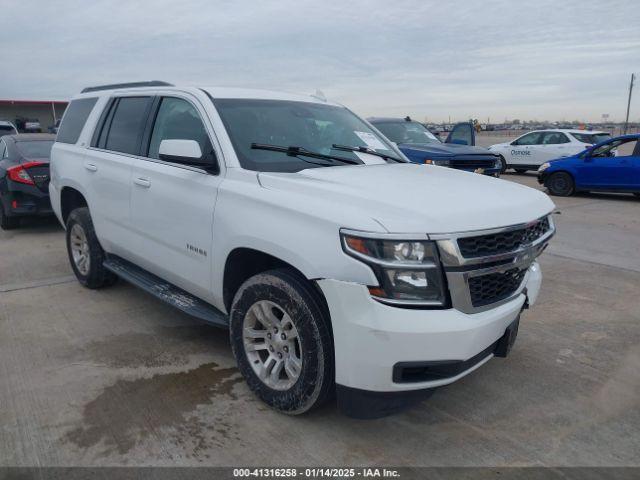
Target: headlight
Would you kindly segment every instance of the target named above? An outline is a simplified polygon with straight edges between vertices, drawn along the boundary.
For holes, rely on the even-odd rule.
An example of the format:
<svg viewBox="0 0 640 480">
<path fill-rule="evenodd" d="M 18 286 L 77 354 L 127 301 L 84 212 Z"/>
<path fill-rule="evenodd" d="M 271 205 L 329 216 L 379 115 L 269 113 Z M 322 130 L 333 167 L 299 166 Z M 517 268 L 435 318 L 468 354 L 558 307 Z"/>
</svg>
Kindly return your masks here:
<svg viewBox="0 0 640 480">
<path fill-rule="evenodd" d="M 369 290 L 372 296 L 385 303 L 441 307 L 445 306 L 447 302 L 444 286 L 444 282 L 437 249 L 434 242 L 421 240 L 396 240 L 374 239 L 342 234 L 342 243 L 344 251 L 349 255 L 362 261 L 370 266 L 378 279 L 379 286 L 370 286 Z"/>
<path fill-rule="evenodd" d="M 425 165 L 426 164 L 430 164 L 438 166 L 450 166 L 451 161 L 447 160 L 429 159 L 428 158 L 424 160 Z"/>
<path fill-rule="evenodd" d="M 539 167 L 538 172 L 541 172 L 547 169 L 551 166 L 549 162 L 545 162 Z"/>
</svg>

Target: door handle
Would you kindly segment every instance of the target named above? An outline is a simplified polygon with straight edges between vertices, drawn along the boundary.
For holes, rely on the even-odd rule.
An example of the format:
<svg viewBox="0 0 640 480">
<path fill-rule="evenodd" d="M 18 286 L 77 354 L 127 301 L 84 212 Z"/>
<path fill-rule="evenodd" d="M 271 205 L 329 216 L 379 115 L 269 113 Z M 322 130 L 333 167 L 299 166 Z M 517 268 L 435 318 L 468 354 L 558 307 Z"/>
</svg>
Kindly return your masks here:
<svg viewBox="0 0 640 480">
<path fill-rule="evenodd" d="M 139 177 L 134 180 L 134 182 L 135 184 L 142 187 L 147 188 L 151 187 L 149 186 L 151 185 L 149 180 L 145 178 Z"/>
<path fill-rule="evenodd" d="M 91 172 L 96 172 L 98 169 L 96 165 L 91 163 L 85 163 L 84 165 L 85 169 L 86 169 Z"/>
</svg>

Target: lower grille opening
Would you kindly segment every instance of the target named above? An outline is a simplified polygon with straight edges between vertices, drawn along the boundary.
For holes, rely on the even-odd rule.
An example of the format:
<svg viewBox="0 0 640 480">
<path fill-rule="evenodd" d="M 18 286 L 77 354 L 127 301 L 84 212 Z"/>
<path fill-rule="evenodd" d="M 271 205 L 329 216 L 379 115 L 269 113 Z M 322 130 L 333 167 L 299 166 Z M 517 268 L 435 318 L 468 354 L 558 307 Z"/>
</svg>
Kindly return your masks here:
<svg viewBox="0 0 640 480">
<path fill-rule="evenodd" d="M 398 383 L 410 383 L 440 380 L 454 377 L 471 368 L 483 360 L 495 351 L 498 340 L 487 348 L 473 357 L 465 361 L 460 360 L 421 362 L 401 362 L 394 365 L 393 372 L 393 382 Z"/>
<path fill-rule="evenodd" d="M 519 287 L 523 280 L 527 270 L 518 268 L 514 268 L 503 272 L 495 273 L 469 278 L 469 289 L 472 303 L 474 307 L 479 307 L 491 304 L 505 299 L 512 295 Z"/>
</svg>

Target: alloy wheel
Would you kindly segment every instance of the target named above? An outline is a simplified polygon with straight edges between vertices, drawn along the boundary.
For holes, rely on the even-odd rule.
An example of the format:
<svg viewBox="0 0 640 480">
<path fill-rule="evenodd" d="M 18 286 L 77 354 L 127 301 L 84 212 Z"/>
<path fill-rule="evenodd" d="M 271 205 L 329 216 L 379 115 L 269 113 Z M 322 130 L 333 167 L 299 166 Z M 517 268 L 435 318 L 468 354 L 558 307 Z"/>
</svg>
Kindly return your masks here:
<svg viewBox="0 0 640 480">
<path fill-rule="evenodd" d="M 72 257 L 75 265 L 80 274 L 85 276 L 88 275 L 90 268 L 90 252 L 86 234 L 81 225 L 75 223 L 72 227 L 70 234 L 70 241 Z"/>
<path fill-rule="evenodd" d="M 246 313 L 243 322 L 243 337 L 244 349 L 248 360 L 253 370 L 263 383 L 274 390 L 287 390 L 293 386 L 300 376 L 302 369 L 302 351 L 297 329 L 291 318 L 282 307 L 272 301 L 260 300 L 253 304 Z"/>
</svg>

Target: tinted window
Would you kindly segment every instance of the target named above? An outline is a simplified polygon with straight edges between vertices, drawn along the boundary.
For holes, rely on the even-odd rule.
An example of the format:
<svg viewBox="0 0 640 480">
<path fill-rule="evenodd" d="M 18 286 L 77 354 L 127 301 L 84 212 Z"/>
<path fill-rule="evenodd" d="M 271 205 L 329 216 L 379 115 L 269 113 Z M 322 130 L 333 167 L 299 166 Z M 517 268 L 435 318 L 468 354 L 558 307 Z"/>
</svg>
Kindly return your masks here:
<svg viewBox="0 0 640 480">
<path fill-rule="evenodd" d="M 610 134 L 605 133 L 599 134 L 574 133 L 573 133 L 570 134 L 579 141 L 583 143 L 594 144 L 599 143 L 608 139 L 611 138 Z"/>
<path fill-rule="evenodd" d="M 214 102 L 232 142 L 236 153 L 243 168 L 251 170 L 266 171 L 295 172 L 305 169 L 323 166 L 345 165 L 340 163 L 323 160 L 317 160 L 302 156 L 290 156 L 285 153 L 252 149 L 252 143 L 302 147 L 313 152 L 342 157 L 362 163 L 358 156 L 353 153 L 336 150 L 332 145 L 364 146 L 396 157 L 400 155 L 386 140 L 346 108 L 318 103 L 276 100 L 232 99 L 218 99 Z"/>
<path fill-rule="evenodd" d="M 139 153 L 142 134 L 147 118 L 147 112 L 151 101 L 151 97 L 121 97 L 115 107 L 115 111 L 107 135 L 105 149 L 124 153 L 135 154 Z"/>
<path fill-rule="evenodd" d="M 57 142 L 74 144 L 76 143 L 88 117 L 98 99 L 96 98 L 84 98 L 71 101 L 65 113 L 56 138 Z"/>
<path fill-rule="evenodd" d="M 415 144 L 442 143 L 438 139 L 421 124 L 417 122 L 409 121 L 396 122 L 376 122 L 372 124 L 377 128 L 390 140 L 398 144 Z"/>
<path fill-rule="evenodd" d="M 550 145 L 566 143 L 570 142 L 566 135 L 560 132 L 544 132 L 542 140 L 542 144 L 546 145 Z"/>
<path fill-rule="evenodd" d="M 49 158 L 50 156 L 51 149 L 53 145 L 54 141 L 22 141 L 16 143 L 16 146 L 21 155 L 25 158 Z"/>
<path fill-rule="evenodd" d="M 168 97 L 162 99 L 155 122 L 149 146 L 148 157 L 159 159 L 159 149 L 161 141 L 167 139 L 180 139 L 193 140 L 197 141 L 204 156 L 210 156 L 213 149 L 206 131 L 201 119 L 195 108 L 189 102 L 178 98 Z"/>
<path fill-rule="evenodd" d="M 630 139 L 622 139 L 614 140 L 590 151 L 590 156 L 597 157 L 615 156 L 622 157 L 636 155 L 640 154 L 640 151 L 637 139 L 634 138 Z"/>
<path fill-rule="evenodd" d="M 542 135 L 540 132 L 533 132 L 523 136 L 516 140 L 513 144 L 516 145 L 531 145 L 540 144 L 540 139 Z"/>
<path fill-rule="evenodd" d="M 7 125 L 0 125 L 0 136 L 7 134 L 13 134 L 16 132 L 15 131 L 11 126 Z"/>
</svg>

